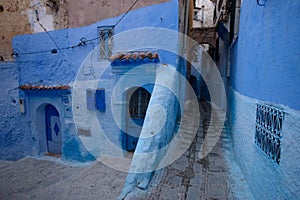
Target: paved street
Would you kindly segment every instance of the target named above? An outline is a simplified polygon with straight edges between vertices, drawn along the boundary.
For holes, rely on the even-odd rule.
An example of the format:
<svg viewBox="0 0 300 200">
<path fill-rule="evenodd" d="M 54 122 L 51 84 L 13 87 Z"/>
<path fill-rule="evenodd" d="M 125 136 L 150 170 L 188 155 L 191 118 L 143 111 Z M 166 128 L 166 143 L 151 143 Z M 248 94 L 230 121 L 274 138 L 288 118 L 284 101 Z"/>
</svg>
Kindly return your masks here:
<svg viewBox="0 0 300 200">
<path fill-rule="evenodd" d="M 103 165 L 96 161 L 88 166 L 73 166 L 61 164 L 56 161 L 37 160 L 32 158 L 26 158 L 15 162 L 1 162 L 0 167 L 0 199 L 115 199 L 121 191 L 126 175 L 125 173 L 117 171 Z"/>
<path fill-rule="evenodd" d="M 135 195 L 128 196 L 128 199 L 160 199 L 164 200 L 175 199 L 188 199 L 192 200 L 197 199 L 251 199 L 250 193 L 239 172 L 235 167 L 233 159 L 230 159 L 230 141 L 228 125 L 224 127 L 221 137 L 211 152 L 204 159 L 199 159 L 198 155 L 206 134 L 211 113 L 210 106 L 206 103 L 202 103 L 200 107 L 201 113 L 200 126 L 190 148 L 177 160 L 172 164 L 156 173 L 150 187 L 148 192 L 140 191 Z M 4 161 L 0 162 L 0 199 L 116 199 L 121 191 L 126 177 L 126 173 L 117 171 L 106 166 L 96 161 L 88 165 L 76 166 L 59 162 L 59 158 L 50 158 L 57 161 L 41 160 L 30 158 L 25 158 L 15 162 L 8 162 Z"/>
<path fill-rule="evenodd" d="M 232 156 L 231 140 L 229 126 L 227 121 L 224 126 L 214 119 L 214 123 L 210 124 L 210 116 L 218 118 L 218 111 L 215 113 L 211 113 L 211 109 L 209 103 L 203 102 L 199 104 L 201 115 L 199 123 L 199 128 L 190 148 L 180 158 L 170 165 L 154 176 L 157 180 L 150 188 L 148 192 L 138 191 L 138 195 L 133 195 L 129 196 L 129 199 L 143 199 L 154 200 L 158 199 L 165 200 L 175 199 L 182 200 L 195 200 L 199 199 L 204 200 L 243 199 L 253 199 L 252 195 L 248 188 L 246 183 L 242 176 L 240 171 Z M 205 158 L 201 159 L 198 156 L 200 149 L 207 134 L 211 137 L 218 137 L 215 133 L 209 134 L 208 131 L 213 131 L 212 129 L 208 130 L 208 125 L 213 125 L 215 129 L 223 128 L 220 138 L 209 154 Z M 189 127 L 184 127 L 185 129 Z"/>
<path fill-rule="evenodd" d="M 192 200 L 199 199 L 231 199 L 231 189 L 228 184 L 227 178 L 226 166 L 220 140 L 218 142 L 211 153 L 203 159 L 201 161 L 198 156 L 205 134 L 209 125 L 210 111 L 208 104 L 202 104 L 200 108 L 201 110 L 202 116 L 197 134 L 191 146 L 187 152 L 171 165 L 167 167 L 162 183 L 158 185 L 159 190 L 154 191 L 153 194 L 148 196 L 149 199 L 188 199 Z"/>
</svg>

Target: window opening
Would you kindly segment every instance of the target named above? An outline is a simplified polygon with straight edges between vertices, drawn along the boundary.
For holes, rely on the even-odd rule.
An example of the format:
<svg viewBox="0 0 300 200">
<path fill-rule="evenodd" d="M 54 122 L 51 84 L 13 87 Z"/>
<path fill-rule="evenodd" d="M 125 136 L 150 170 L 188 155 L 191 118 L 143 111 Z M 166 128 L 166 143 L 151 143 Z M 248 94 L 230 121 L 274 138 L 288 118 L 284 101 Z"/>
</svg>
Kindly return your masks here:
<svg viewBox="0 0 300 200">
<path fill-rule="evenodd" d="M 279 164 L 280 160 L 281 148 L 282 132 L 282 128 L 284 117 L 284 112 L 281 110 L 272 106 L 266 105 L 257 104 L 256 119 L 256 123 L 255 142 L 264 152 L 269 158 L 273 160 L 277 163 Z"/>
<path fill-rule="evenodd" d="M 103 27 L 98 27 L 99 39 L 99 58 L 102 59 L 107 59 L 111 57 L 112 56 L 113 46 L 113 26 L 107 26 Z"/>
<path fill-rule="evenodd" d="M 149 92 L 143 88 L 139 88 L 137 89 L 136 89 L 130 98 L 129 105 L 129 113 L 131 118 L 145 118 L 146 113 L 150 98 L 150 96 L 151 96 Z"/>
</svg>

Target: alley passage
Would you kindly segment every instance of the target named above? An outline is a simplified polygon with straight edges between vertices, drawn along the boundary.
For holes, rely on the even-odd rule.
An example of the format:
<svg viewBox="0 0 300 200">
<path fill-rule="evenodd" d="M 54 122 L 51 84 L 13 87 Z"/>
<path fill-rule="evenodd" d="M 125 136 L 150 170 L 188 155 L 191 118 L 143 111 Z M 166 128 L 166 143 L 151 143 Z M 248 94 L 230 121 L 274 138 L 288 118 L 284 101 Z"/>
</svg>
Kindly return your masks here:
<svg viewBox="0 0 300 200">
<path fill-rule="evenodd" d="M 230 187 L 229 174 L 228 174 L 225 160 L 224 149 L 228 145 L 230 145 L 228 133 L 228 126 L 227 122 L 223 128 L 223 124 L 213 124 L 219 128 L 223 129 L 221 136 L 221 137 L 210 153 L 204 159 L 199 159 L 198 156 L 202 144 L 204 139 L 207 134 L 211 116 L 213 117 L 217 117 L 216 113 L 212 113 L 210 104 L 206 102 L 200 102 L 199 106 L 201 114 L 200 122 L 196 137 L 194 139 L 189 149 L 176 161 L 161 172 L 162 176 L 157 178 L 161 180 L 156 185 L 152 185 L 149 192 L 133 196 L 132 199 L 161 199 L 163 200 L 178 199 L 182 200 L 187 199 L 192 200 L 201 199 L 234 199 L 232 188 Z M 189 126 L 182 128 L 187 129 L 192 127 L 187 123 L 183 123 Z M 191 133 L 193 131 L 187 131 L 187 133 Z"/>
</svg>

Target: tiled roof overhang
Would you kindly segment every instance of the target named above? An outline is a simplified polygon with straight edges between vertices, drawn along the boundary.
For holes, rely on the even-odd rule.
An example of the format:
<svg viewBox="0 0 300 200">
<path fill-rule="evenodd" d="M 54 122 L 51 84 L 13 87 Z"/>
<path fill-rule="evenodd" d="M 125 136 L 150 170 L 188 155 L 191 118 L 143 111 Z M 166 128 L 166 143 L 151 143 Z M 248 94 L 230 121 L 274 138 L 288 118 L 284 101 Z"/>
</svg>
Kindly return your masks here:
<svg viewBox="0 0 300 200">
<path fill-rule="evenodd" d="M 142 51 L 138 52 L 139 51 L 135 51 L 133 52 L 126 52 L 117 54 L 111 57 L 110 60 L 112 65 L 117 65 L 136 64 L 151 63 L 155 63 L 159 62 L 159 56 L 157 52 L 149 52 L 151 51 L 146 52 Z"/>
<path fill-rule="evenodd" d="M 46 86 L 48 85 L 23 85 L 19 86 L 19 89 L 24 90 L 70 90 L 70 86 L 66 85 L 52 85 L 52 86 L 50 85 Z"/>
</svg>

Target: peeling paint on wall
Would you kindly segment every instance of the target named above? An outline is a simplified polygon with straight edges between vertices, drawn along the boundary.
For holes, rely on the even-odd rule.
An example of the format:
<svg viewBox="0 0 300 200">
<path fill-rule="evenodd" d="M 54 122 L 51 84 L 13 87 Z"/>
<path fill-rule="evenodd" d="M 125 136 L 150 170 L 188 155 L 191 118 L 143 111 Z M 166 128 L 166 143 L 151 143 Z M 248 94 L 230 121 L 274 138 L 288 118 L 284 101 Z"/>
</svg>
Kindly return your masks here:
<svg viewBox="0 0 300 200">
<path fill-rule="evenodd" d="M 87 1 L 75 0 L 5 0 L 0 0 L 0 57 L 0 61 L 12 61 L 13 59 L 11 55 L 13 52 L 11 41 L 14 36 L 22 34 L 27 34 L 41 32 L 45 32 L 37 21 L 35 9 L 37 11 L 40 22 L 45 28 L 48 31 L 68 28 L 69 27 L 79 27 L 89 25 L 108 18 L 116 17 L 127 11 L 134 2 L 134 0 L 129 1 L 125 0 L 121 1 L 117 0 L 89 0 Z M 136 9 L 147 6 L 169 1 L 170 0 L 141 0 L 131 9 Z"/>
<path fill-rule="evenodd" d="M 214 13 L 215 4 L 210 0 L 196 0 L 193 16 L 193 27 L 214 27 L 213 17 Z"/>
<path fill-rule="evenodd" d="M 54 30 L 54 22 L 53 17 L 51 14 L 47 14 L 47 10 L 43 3 L 42 3 L 38 0 L 31 0 L 30 3 L 30 7 L 28 10 L 28 19 L 30 24 L 33 31 L 33 33 L 42 32 L 44 31 L 43 27 L 48 31 Z M 42 27 L 41 25 L 39 24 L 42 24 Z"/>
</svg>

